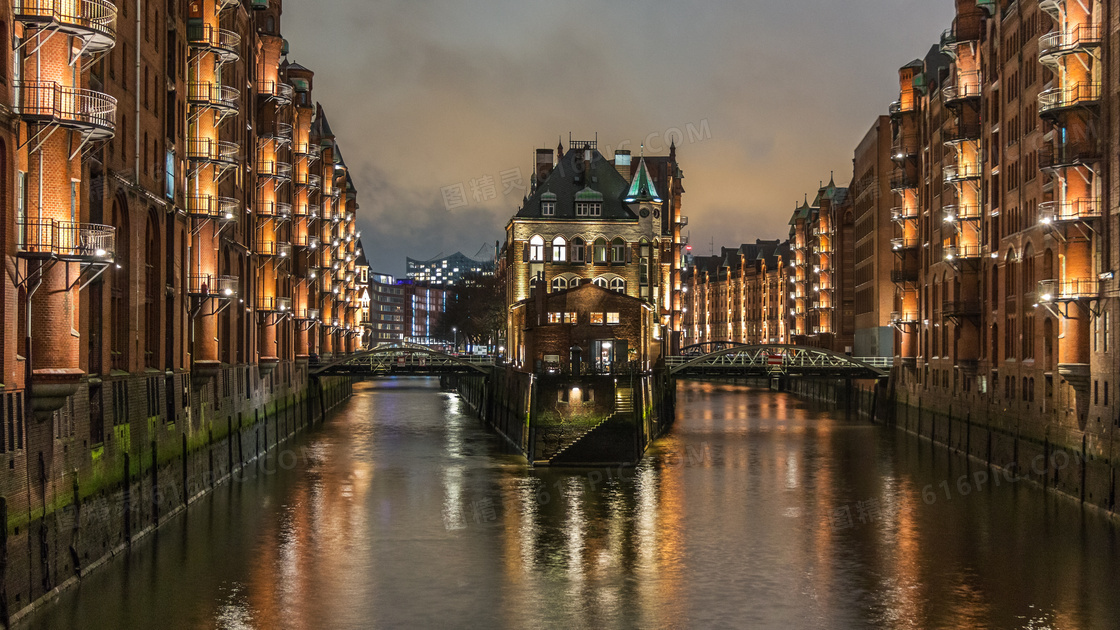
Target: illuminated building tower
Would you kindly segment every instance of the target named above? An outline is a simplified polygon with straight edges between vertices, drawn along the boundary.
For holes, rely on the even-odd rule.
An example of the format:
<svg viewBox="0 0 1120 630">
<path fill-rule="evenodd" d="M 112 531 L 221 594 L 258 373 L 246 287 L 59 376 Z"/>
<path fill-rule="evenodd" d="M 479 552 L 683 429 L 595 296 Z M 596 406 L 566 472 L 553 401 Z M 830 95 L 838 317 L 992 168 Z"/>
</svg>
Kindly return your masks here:
<svg viewBox="0 0 1120 630">
<path fill-rule="evenodd" d="M 1083 427 L 1089 407 L 1092 377 L 1091 366 L 1093 309 L 1099 309 L 1103 225 L 1106 172 L 1101 166 L 1103 140 L 1100 134 L 1102 90 L 1105 69 L 1101 59 L 1104 11 L 1101 0 L 1041 0 L 1038 7 L 1053 19 L 1053 29 L 1039 40 L 1038 60 L 1053 74 L 1052 86 L 1038 95 L 1038 116 L 1053 126 L 1038 154 L 1038 166 L 1049 175 L 1049 199 L 1038 204 L 1038 220 L 1048 228 L 1054 238 L 1048 242 L 1042 261 L 1041 275 L 1024 280 L 1037 282 L 1037 299 L 1055 319 L 1048 319 L 1042 334 L 1047 350 L 1054 349 L 1058 373 L 1075 391 L 1078 419 Z M 1022 288 L 1033 292 L 1035 286 Z"/>
<path fill-rule="evenodd" d="M 980 304 L 983 239 L 982 227 L 984 156 L 981 147 L 981 115 L 983 90 L 981 32 L 985 11 L 976 6 L 974 0 L 957 0 L 958 13 L 951 28 L 942 35 L 940 51 L 950 59 L 949 79 L 941 86 L 941 97 L 949 123 L 941 129 L 943 145 L 949 153 L 942 173 L 948 192 L 943 195 L 941 207 L 930 205 L 932 227 L 940 226 L 938 238 L 945 266 L 931 262 L 935 299 L 930 307 L 934 315 L 934 342 L 926 357 L 940 357 L 939 372 L 954 371 L 953 381 L 977 377 L 981 345 L 982 308 Z"/>
<path fill-rule="evenodd" d="M 899 69 L 900 99 L 890 105 L 889 111 L 892 121 L 892 158 L 895 162 L 895 171 L 891 178 L 891 190 L 896 196 L 896 204 L 890 211 L 895 227 L 892 249 L 897 259 L 891 277 L 896 287 L 896 309 L 892 312 L 891 321 L 899 332 L 899 344 L 896 352 L 904 366 L 915 367 L 919 349 L 918 345 L 920 320 L 919 289 L 919 247 L 918 160 L 922 143 L 920 108 L 922 103 L 920 89 L 924 84 L 923 64 L 919 59 Z"/>
<path fill-rule="evenodd" d="M 292 309 L 295 331 L 295 358 L 300 361 L 307 361 L 317 343 L 317 336 L 311 332 L 319 323 L 319 298 L 317 286 L 318 264 L 320 253 L 319 219 L 322 200 L 322 177 L 319 172 L 321 149 L 319 138 L 312 133 L 315 113 L 312 96 L 314 72 L 298 64 L 290 63 L 284 65 L 284 71 L 295 92 L 292 117 L 293 133 L 292 147 L 294 195 L 293 193 L 291 232 L 293 251 L 291 266 L 292 280 Z"/>
<path fill-rule="evenodd" d="M 240 38 L 236 33 L 220 27 L 220 12 L 240 6 L 236 0 L 190 0 L 188 7 L 188 40 L 190 49 L 188 66 L 187 177 L 187 211 L 192 220 L 188 264 L 188 292 L 192 298 L 190 311 L 193 318 L 191 340 L 192 376 L 196 383 L 205 382 L 218 373 L 222 356 L 219 352 L 219 312 L 240 298 L 240 278 L 226 265 L 219 263 L 222 233 L 235 231 L 244 211 L 242 202 L 235 197 L 220 194 L 219 186 L 226 177 L 240 175 L 237 168 L 241 160 L 239 143 L 221 139 L 222 124 L 240 114 L 241 90 L 223 82 L 223 67 L 240 58 Z"/>
<path fill-rule="evenodd" d="M 89 171 L 82 157 L 92 146 L 112 138 L 116 130 L 116 101 L 110 95 L 88 88 L 88 62 L 107 54 L 116 44 L 117 7 L 107 0 L 61 3 L 42 0 L 23 0 L 14 3 L 11 100 L 19 125 L 14 161 L 15 185 L 14 247 L 18 256 L 14 270 L 22 354 L 26 360 L 24 378 L 36 416 L 44 419 L 76 391 L 83 372 L 79 359 L 79 289 L 110 265 L 116 253 L 114 228 L 85 222 L 89 207 L 82 207 L 82 188 Z"/>
<path fill-rule="evenodd" d="M 256 291 L 255 307 L 258 319 L 258 371 L 262 377 L 268 375 L 290 351 L 288 319 L 292 312 L 291 285 L 290 273 L 293 255 L 291 240 L 292 202 L 292 148 L 294 129 L 292 122 L 294 89 L 281 74 L 281 58 L 286 52 L 287 44 L 280 34 L 281 1 L 270 0 L 266 9 L 254 12 L 260 41 L 256 64 L 257 118 L 258 122 L 256 160 L 257 181 L 254 207 L 255 221 L 254 251 L 256 259 L 254 272 Z"/>
</svg>

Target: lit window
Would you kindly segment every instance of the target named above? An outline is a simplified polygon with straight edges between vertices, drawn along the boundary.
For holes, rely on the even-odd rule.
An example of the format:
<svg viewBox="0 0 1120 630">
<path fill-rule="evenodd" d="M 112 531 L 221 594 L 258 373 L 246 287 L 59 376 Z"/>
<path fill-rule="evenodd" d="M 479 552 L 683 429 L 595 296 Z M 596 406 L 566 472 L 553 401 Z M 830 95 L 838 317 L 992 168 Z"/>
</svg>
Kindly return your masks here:
<svg viewBox="0 0 1120 630">
<path fill-rule="evenodd" d="M 619 313 L 606 313 L 606 324 L 620 324 L 620 317 Z"/>
<path fill-rule="evenodd" d="M 585 259 L 585 241 L 578 237 L 572 240 L 572 254 L 571 258 L 572 262 L 584 263 Z"/>
<path fill-rule="evenodd" d="M 590 315 L 590 323 L 593 325 L 604 325 L 604 313 L 600 312 L 591 312 Z"/>
<path fill-rule="evenodd" d="M 599 238 L 594 243 L 594 262 L 597 264 L 605 264 L 608 262 L 607 257 L 608 256 L 607 243 L 605 239 Z"/>
<path fill-rule="evenodd" d="M 544 258 L 544 242 L 543 238 L 539 236 L 533 236 L 530 241 L 530 262 L 543 262 Z"/>
<path fill-rule="evenodd" d="M 612 243 L 612 261 L 615 263 L 621 263 L 625 262 L 625 242 L 620 238 L 616 238 Z"/>
<path fill-rule="evenodd" d="M 564 314 L 556 312 L 558 313 L 548 313 L 548 324 L 558 324 L 562 323 L 563 315 Z"/>
<path fill-rule="evenodd" d="M 577 312 L 568 312 L 564 314 L 564 323 L 569 324 L 577 324 Z"/>
<path fill-rule="evenodd" d="M 567 245 L 565 239 L 561 236 L 557 236 L 552 243 L 553 250 L 552 254 L 553 262 L 565 262 L 567 257 Z"/>
</svg>

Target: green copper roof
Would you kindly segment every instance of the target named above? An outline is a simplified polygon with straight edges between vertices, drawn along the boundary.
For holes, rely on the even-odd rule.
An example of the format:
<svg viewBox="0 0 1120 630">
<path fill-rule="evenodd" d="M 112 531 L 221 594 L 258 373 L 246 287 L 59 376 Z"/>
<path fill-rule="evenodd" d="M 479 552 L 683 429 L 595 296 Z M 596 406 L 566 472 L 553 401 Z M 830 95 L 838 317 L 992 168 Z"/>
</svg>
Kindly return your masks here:
<svg viewBox="0 0 1120 630">
<path fill-rule="evenodd" d="M 541 195 L 541 201 L 548 201 L 555 202 L 558 198 L 556 194 L 551 192 L 546 192 Z"/>
<path fill-rule="evenodd" d="M 603 194 L 588 187 L 586 187 L 575 194 L 575 201 L 603 201 Z"/>
<path fill-rule="evenodd" d="M 649 174 L 647 166 L 643 157 L 639 164 L 638 171 L 634 178 L 628 193 L 625 199 L 626 202 L 654 202 L 659 203 L 662 201 L 657 192 L 654 184 Z"/>
</svg>

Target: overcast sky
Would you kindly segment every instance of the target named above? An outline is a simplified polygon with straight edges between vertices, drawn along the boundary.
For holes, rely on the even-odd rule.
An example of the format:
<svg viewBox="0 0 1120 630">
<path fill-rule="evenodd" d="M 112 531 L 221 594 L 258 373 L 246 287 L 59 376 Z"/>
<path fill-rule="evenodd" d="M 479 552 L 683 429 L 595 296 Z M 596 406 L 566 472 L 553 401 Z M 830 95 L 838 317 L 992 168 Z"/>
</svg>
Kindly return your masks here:
<svg viewBox="0 0 1120 630">
<path fill-rule="evenodd" d="M 731 0 L 624 2 L 501 0 L 287 0 L 282 29 L 290 44 L 290 58 L 316 71 L 314 98 L 323 104 L 358 188 L 359 223 L 366 252 L 375 270 L 403 276 L 406 255 L 423 259 L 460 250 L 469 256 L 488 257 L 523 198 L 516 177 L 528 186 L 536 148 L 555 148 L 558 138 L 599 139 L 601 147 L 638 149 L 648 139 L 647 154 L 667 153 L 665 138 L 679 129 L 678 157 L 685 175 L 685 209 L 696 254 L 706 254 L 713 238 L 717 247 L 786 236 L 793 205 L 836 170 L 838 185 L 850 181 L 852 150 L 897 93 L 897 69 L 926 52 L 953 19 L 953 0 Z"/>
</svg>

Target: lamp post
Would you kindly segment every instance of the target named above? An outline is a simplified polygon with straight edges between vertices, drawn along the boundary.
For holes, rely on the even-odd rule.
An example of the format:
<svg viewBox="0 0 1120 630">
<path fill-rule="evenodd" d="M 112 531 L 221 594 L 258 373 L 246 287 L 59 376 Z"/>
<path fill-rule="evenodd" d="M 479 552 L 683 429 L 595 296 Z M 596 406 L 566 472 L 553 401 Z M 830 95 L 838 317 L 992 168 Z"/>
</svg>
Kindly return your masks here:
<svg viewBox="0 0 1120 630">
<path fill-rule="evenodd" d="M 453 327 L 454 342 L 453 343 L 453 352 L 457 352 L 457 327 Z"/>
</svg>

